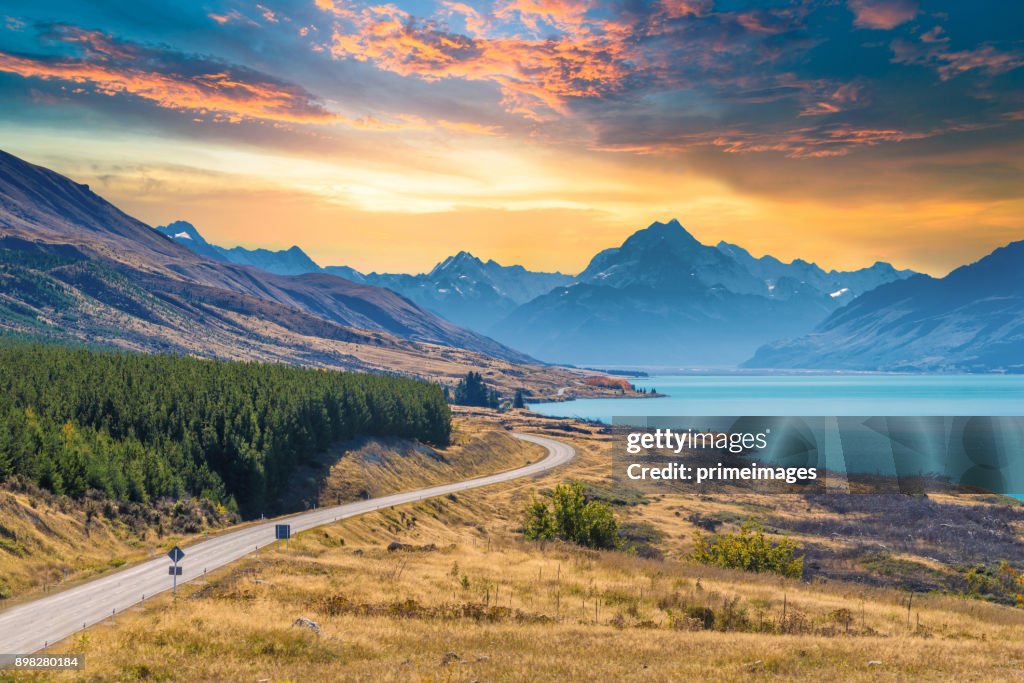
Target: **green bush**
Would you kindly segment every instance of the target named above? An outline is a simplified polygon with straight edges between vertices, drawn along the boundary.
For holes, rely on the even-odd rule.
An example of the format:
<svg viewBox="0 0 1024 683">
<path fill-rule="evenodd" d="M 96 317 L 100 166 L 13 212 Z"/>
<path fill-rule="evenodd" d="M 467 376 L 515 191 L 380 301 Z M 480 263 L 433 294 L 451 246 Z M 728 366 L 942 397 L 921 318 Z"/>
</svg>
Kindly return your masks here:
<svg viewBox="0 0 1024 683">
<path fill-rule="evenodd" d="M 775 543 L 767 539 L 762 526 L 753 520 L 747 520 L 737 533 L 722 533 L 709 538 L 699 531 L 694 533 L 695 547 L 693 558 L 699 562 L 710 565 L 759 573 L 770 572 L 793 578 L 801 578 L 803 570 L 803 557 L 796 554 L 799 548 L 795 542 L 787 538 Z"/>
<path fill-rule="evenodd" d="M 527 508 L 524 530 L 525 537 L 529 540 L 550 540 L 555 538 L 555 524 L 550 510 L 547 504 L 539 500 L 534 500 Z"/>
<path fill-rule="evenodd" d="M 602 502 L 586 500 L 583 487 L 579 482 L 558 485 L 552 495 L 552 508 L 542 500 L 535 500 L 528 506 L 524 523 L 524 535 L 531 540 L 548 540 L 556 538 L 588 547 L 605 549 L 618 548 L 621 543 L 618 524 L 609 506 Z"/>
</svg>

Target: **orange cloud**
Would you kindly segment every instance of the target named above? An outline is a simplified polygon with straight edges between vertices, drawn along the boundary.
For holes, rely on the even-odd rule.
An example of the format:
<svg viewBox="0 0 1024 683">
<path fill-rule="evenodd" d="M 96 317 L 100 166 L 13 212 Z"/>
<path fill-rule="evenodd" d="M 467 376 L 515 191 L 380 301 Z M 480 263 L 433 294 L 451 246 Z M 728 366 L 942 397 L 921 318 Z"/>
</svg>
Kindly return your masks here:
<svg viewBox="0 0 1024 683">
<path fill-rule="evenodd" d="M 130 94 L 149 100 L 164 108 L 214 114 L 217 120 L 236 122 L 246 119 L 261 119 L 280 122 L 323 123 L 334 121 L 336 117 L 296 92 L 274 84 L 243 82 L 224 72 L 200 74 L 186 79 L 151 71 L 91 63 L 81 60 L 44 61 L 0 52 L 0 71 L 47 80 L 53 79 L 92 85 L 96 92 L 107 95 Z"/>
<path fill-rule="evenodd" d="M 844 156 L 861 147 L 871 147 L 882 144 L 925 139 L 946 133 L 977 129 L 981 126 L 961 126 L 922 131 L 912 131 L 897 129 L 862 128 L 848 125 L 834 125 L 821 128 L 805 127 L 777 133 L 736 130 L 700 133 L 676 137 L 672 140 L 649 143 L 630 143 L 596 147 L 594 151 L 627 152 L 638 154 L 659 154 L 684 151 L 702 147 L 714 147 L 730 154 L 777 152 L 789 158 L 823 158 Z"/>
<path fill-rule="evenodd" d="M 94 91 L 109 96 L 128 94 L 150 101 L 163 108 L 187 111 L 212 116 L 214 120 L 236 123 L 246 119 L 255 119 L 288 123 L 327 123 L 337 120 L 337 116 L 328 111 L 309 94 L 298 87 L 273 81 L 249 70 L 234 69 L 224 64 L 116 40 L 100 32 L 63 26 L 56 29 L 53 36 L 62 42 L 80 47 L 83 56 L 53 58 L 24 56 L 0 51 L 0 70 L 27 78 L 64 81 L 80 85 L 90 85 Z"/>
<path fill-rule="evenodd" d="M 80 95 L 86 93 L 85 85 L 91 86 L 92 91 L 108 96 L 131 95 L 151 102 L 162 108 L 190 112 L 198 124 L 207 120 L 222 123 L 238 123 L 244 120 L 260 120 L 278 123 L 307 124 L 342 124 L 355 128 L 378 131 L 442 129 L 480 135 L 496 135 L 499 131 L 493 126 L 445 119 L 430 121 L 419 116 L 389 115 L 383 119 L 372 116 L 350 118 L 327 110 L 313 96 L 296 86 L 273 81 L 248 70 L 235 69 L 225 64 L 211 62 L 116 41 L 102 33 L 63 26 L 57 35 L 63 42 L 80 46 L 84 54 L 79 58 L 49 58 L 22 56 L 0 51 L 0 71 L 31 78 L 62 81 L 77 85 L 71 92 Z"/>
<path fill-rule="evenodd" d="M 588 23 L 586 15 L 591 8 L 589 3 L 575 0 L 507 0 L 504 4 L 499 6 L 495 12 L 495 16 L 500 19 L 506 19 L 517 15 L 524 25 L 535 31 L 541 30 L 543 23 L 565 29 L 576 30 Z"/>
<path fill-rule="evenodd" d="M 452 15 L 461 15 L 465 23 L 467 32 L 473 36 L 481 36 L 488 32 L 491 25 L 490 21 L 474 8 L 462 2 L 450 2 L 446 0 L 440 4 Z"/>
<path fill-rule="evenodd" d="M 251 26 L 258 26 L 257 22 L 246 16 L 237 10 L 232 10 L 221 15 L 210 11 L 207 16 L 218 24 L 223 25 L 234 23 L 245 24 Z"/>
<path fill-rule="evenodd" d="M 860 103 L 862 99 L 861 88 L 855 83 L 844 84 L 827 94 L 825 98 L 816 100 L 805 107 L 799 116 L 811 116 L 838 113 Z"/>
<path fill-rule="evenodd" d="M 499 8 L 494 16 L 499 19 L 515 14 L 524 24 L 539 27 L 542 22 L 561 28 L 561 35 L 542 39 L 455 34 L 436 21 L 419 19 L 391 5 L 368 7 L 356 12 L 333 2 L 330 10 L 347 21 L 333 32 L 332 54 L 336 57 L 370 62 L 385 70 L 430 81 L 452 78 L 496 83 L 501 90 L 504 109 L 540 121 L 552 113 L 568 114 L 567 101 L 573 98 L 598 97 L 614 92 L 633 71 L 638 57 L 626 46 L 626 29 L 606 20 L 590 21 L 585 19 L 586 6 L 567 0 L 513 0 Z M 472 18 L 475 32 L 484 32 L 489 24 L 467 6 L 449 2 L 447 10 Z"/>
<path fill-rule="evenodd" d="M 712 0 L 661 0 L 661 6 L 664 14 L 670 18 L 679 18 L 689 16 L 702 16 L 711 11 L 713 3 Z"/>
</svg>

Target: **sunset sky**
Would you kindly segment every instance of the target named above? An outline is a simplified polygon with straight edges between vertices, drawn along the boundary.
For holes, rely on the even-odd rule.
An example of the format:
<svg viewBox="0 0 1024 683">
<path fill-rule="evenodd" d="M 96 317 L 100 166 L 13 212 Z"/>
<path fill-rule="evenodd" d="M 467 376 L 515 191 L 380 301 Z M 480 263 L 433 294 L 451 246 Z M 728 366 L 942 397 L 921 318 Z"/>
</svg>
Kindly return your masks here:
<svg viewBox="0 0 1024 683">
<path fill-rule="evenodd" d="M 880 259 L 940 275 L 1024 234 L 1024 3 L 1003 1 L 809 0 L 802 2 L 511 0 L 481 3 L 425 0 L 379 4 L 350 0 L 266 0 L 262 3 L 222 2 L 7 0 L 0 10 L 0 148 L 73 177 L 151 225 L 188 219 L 214 244 L 277 248 L 299 244 L 322 265 L 349 265 L 362 270 L 421 272 L 457 250 L 538 269 L 578 272 L 595 253 L 654 221 L 676 217 L 702 242 L 729 241 L 788 260 L 799 256 L 829 268 L 861 267 Z"/>
</svg>

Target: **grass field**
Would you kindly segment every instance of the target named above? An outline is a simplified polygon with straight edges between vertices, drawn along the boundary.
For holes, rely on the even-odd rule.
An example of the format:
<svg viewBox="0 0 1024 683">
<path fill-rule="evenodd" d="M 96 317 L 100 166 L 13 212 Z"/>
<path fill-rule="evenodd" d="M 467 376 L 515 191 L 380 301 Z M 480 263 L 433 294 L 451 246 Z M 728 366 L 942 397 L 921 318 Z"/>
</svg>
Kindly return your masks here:
<svg viewBox="0 0 1024 683">
<path fill-rule="evenodd" d="M 901 585 L 905 573 L 930 572 L 949 579 L 962 570 L 925 536 L 894 545 L 893 530 L 864 511 L 851 515 L 862 523 L 837 536 L 831 531 L 841 513 L 800 496 L 639 496 L 614 499 L 614 510 L 641 552 L 595 551 L 558 543 L 530 544 L 518 532 L 525 504 L 567 478 L 586 481 L 591 497 L 617 498 L 607 487 L 609 440 L 599 429 L 520 413 L 498 417 L 485 411 L 460 411 L 457 450 L 495 454 L 496 470 L 539 455 L 505 435 L 502 424 L 570 440 L 580 452 L 576 462 L 549 474 L 370 514 L 301 534 L 288 551 L 264 552 L 188 585 L 174 602 L 166 595 L 57 646 L 53 651 L 86 653 L 88 670 L 67 680 L 391 681 L 678 680 L 931 680 L 1020 681 L 1024 667 L 1024 610 L 958 595 L 950 588 L 912 591 Z M 803 581 L 710 567 L 688 561 L 693 529 L 713 519 L 725 531 L 751 516 L 763 520 L 771 533 L 786 533 L 814 552 Z M 930 500 L 933 512 L 970 522 L 973 506 L 991 518 L 999 503 L 970 498 Z M 341 457 L 318 489 L 327 497 L 353 494 Z M 393 472 L 372 495 L 404 482 L 396 459 L 376 471 Z M 993 535 L 992 548 L 1013 550 L 1023 530 L 1011 519 L 1012 539 Z M 890 548 L 884 560 L 865 550 L 877 542 Z M 294 623 L 301 618 L 317 623 L 320 633 Z M 448 472 L 426 472 L 420 464 L 420 478 L 444 477 Z M 22 675 L 19 680 L 58 680 L 62 677 Z M 963 544 L 948 552 L 967 553 L 974 546 Z"/>
</svg>

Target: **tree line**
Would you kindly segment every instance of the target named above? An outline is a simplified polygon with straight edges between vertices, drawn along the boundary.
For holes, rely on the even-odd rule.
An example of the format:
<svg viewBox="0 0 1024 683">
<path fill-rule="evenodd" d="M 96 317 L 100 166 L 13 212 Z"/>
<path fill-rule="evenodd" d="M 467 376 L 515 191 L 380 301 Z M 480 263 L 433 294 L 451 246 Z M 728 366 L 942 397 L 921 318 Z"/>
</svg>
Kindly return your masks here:
<svg viewBox="0 0 1024 683">
<path fill-rule="evenodd" d="M 456 384 L 454 392 L 450 392 L 445 386 L 445 396 L 452 404 L 477 407 L 498 408 L 502 406 L 502 397 L 499 392 L 485 383 L 481 373 L 474 371 L 470 371 Z M 511 407 L 518 409 L 525 408 L 525 397 L 523 389 L 517 389 L 511 402 Z"/>
<path fill-rule="evenodd" d="M 294 468 L 336 441 L 364 435 L 415 438 L 441 447 L 449 443 L 452 418 L 440 386 L 400 377 L 299 368 L 276 364 L 216 361 L 169 355 L 146 355 L 68 347 L 0 338 L 0 481 L 19 475 L 56 493 L 78 496 L 93 488 L 115 499 L 146 502 L 154 498 L 195 496 L 212 499 L 251 518 L 277 498 Z"/>
</svg>

